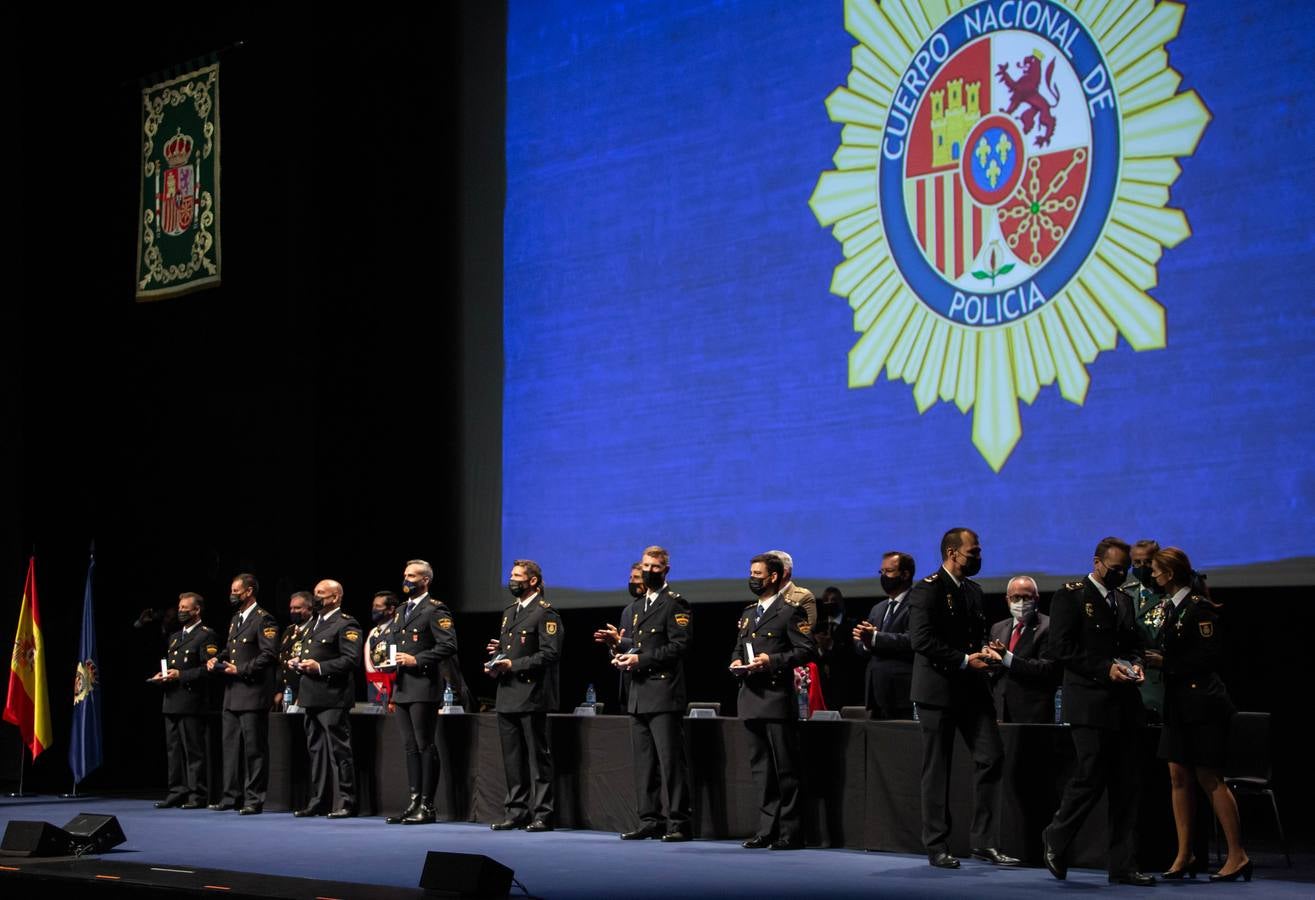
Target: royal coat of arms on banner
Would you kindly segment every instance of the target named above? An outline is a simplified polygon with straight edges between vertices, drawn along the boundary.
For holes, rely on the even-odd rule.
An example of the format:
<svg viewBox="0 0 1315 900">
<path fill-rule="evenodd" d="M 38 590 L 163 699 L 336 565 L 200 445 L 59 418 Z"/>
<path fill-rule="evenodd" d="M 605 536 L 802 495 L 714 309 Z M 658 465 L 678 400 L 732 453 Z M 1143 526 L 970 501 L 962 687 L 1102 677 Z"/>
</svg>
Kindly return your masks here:
<svg viewBox="0 0 1315 900">
<path fill-rule="evenodd" d="M 171 296 L 220 283 L 219 179 L 219 84 L 217 63 L 177 78 L 143 89 L 141 187 L 138 230 L 137 300 L 150 300 Z"/>
<path fill-rule="evenodd" d="M 1185 9 L 1180 3 L 1131 0 L 1060 3 L 1049 0 L 883 0 L 845 0 L 844 27 L 856 40 L 848 80 L 825 100 L 831 120 L 844 124 L 833 170 L 821 174 L 809 202 L 820 224 L 831 228 L 846 259 L 834 268 L 830 289 L 849 300 L 859 338 L 847 357 L 850 388 L 872 386 L 882 371 L 911 385 L 919 414 L 941 399 L 973 413 L 972 442 L 990 466 L 999 472 L 1022 437 L 1018 400 L 1031 404 L 1044 386 L 1057 383 L 1062 397 L 1081 406 L 1090 383 L 1086 367 L 1122 337 L 1135 351 L 1161 349 L 1166 344 L 1165 309 L 1147 292 L 1156 286 L 1159 257 L 1191 234 L 1185 213 L 1168 207 L 1169 189 L 1181 172 L 1177 158 L 1192 155 L 1211 116 L 1195 91 L 1178 92 L 1181 76 L 1170 67 L 1165 45 L 1178 35 Z"/>
</svg>

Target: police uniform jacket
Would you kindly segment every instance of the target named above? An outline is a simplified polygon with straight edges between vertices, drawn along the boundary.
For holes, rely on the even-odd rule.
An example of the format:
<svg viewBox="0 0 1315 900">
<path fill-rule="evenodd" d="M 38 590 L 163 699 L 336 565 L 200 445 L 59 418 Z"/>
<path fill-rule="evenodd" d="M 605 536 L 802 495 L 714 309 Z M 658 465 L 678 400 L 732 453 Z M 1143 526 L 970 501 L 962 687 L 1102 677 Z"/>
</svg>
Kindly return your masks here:
<svg viewBox="0 0 1315 900">
<path fill-rule="evenodd" d="M 1063 714 L 1067 724 L 1109 728 L 1139 727 L 1144 724 L 1145 714 L 1138 685 L 1130 682 L 1113 682 L 1109 675 L 1115 658 L 1139 665 L 1143 663 L 1143 642 L 1129 597 L 1116 589 L 1109 592 L 1117 606 L 1113 608 L 1089 577 L 1062 585 L 1053 596 L 1050 609 L 1050 654 L 1063 668 Z"/>
<path fill-rule="evenodd" d="M 339 609 L 327 618 L 312 619 L 302 640 L 301 660 L 313 660 L 319 664 L 320 672 L 302 672 L 297 705 L 309 709 L 339 708 L 348 710 L 355 702 L 354 674 L 360 663 L 363 633 L 359 622 Z"/>
<path fill-rule="evenodd" d="M 543 597 L 535 597 L 523 610 L 518 600 L 504 610 L 500 632 L 500 652 L 512 662 L 512 669 L 499 675 L 495 709 L 501 713 L 552 712 L 559 707 L 558 666 L 564 634 L 559 614 Z"/>
<path fill-rule="evenodd" d="M 294 701 L 299 688 L 300 674 L 296 671 L 288 668 L 287 663 L 301 654 L 301 643 L 305 629 L 309 623 L 290 624 L 284 628 L 280 638 L 276 684 L 277 688 L 281 691 L 288 686 L 292 688 Z"/>
<path fill-rule="evenodd" d="M 1162 633 L 1163 670 L 1165 675 L 1165 721 L 1171 724 L 1182 725 L 1229 721 L 1235 710 L 1219 672 L 1224 660 L 1224 647 L 1219 629 L 1218 606 L 1200 594 L 1189 594 L 1176 609 L 1168 602 Z"/>
<path fill-rule="evenodd" d="M 1049 616 L 1033 612 L 1025 624 L 1012 654 L 1011 665 L 993 668 L 994 692 L 998 717 L 1001 721 L 1017 723 L 1049 723 L 1054 721 L 1054 694 L 1059 682 L 1059 666 L 1047 654 L 1049 643 Z M 1008 647 L 1015 627 L 1013 616 L 992 625 L 991 637 Z"/>
<path fill-rule="evenodd" d="M 237 667 L 237 675 L 221 674 L 225 688 L 223 709 L 234 711 L 268 710 L 274 689 L 277 658 L 277 641 L 279 629 L 274 617 L 257 605 L 253 605 L 242 622 L 240 612 L 231 620 L 227 644 L 218 655 L 216 667 L 229 661 Z"/>
<path fill-rule="evenodd" d="M 804 608 L 789 604 L 779 595 L 754 626 L 758 603 L 751 604 L 744 611 L 738 625 L 738 640 L 730 661 L 750 662 L 745 657 L 745 643 L 751 643 L 754 654 L 766 653 L 770 660 L 765 670 L 740 677 L 737 709 L 739 718 L 786 720 L 798 718 L 798 704 L 795 691 L 794 669 L 815 660 L 816 648 Z"/>
<path fill-rule="evenodd" d="M 198 624 L 188 633 L 184 629 L 170 635 L 166 656 L 169 668 L 179 670 L 179 680 L 164 682 L 162 712 L 168 714 L 203 714 L 209 710 L 209 684 L 206 678 L 205 664 L 219 653 L 217 638 L 215 632 L 203 624 Z"/>
<path fill-rule="evenodd" d="M 909 635 L 914 654 L 911 699 L 917 703 L 937 707 L 976 703 L 992 706 L 988 675 L 964 665 L 964 657 L 980 651 L 986 641 L 987 628 L 980 586 L 969 578 L 961 578 L 958 585 L 942 567 L 913 586 L 906 601 L 909 611 Z"/>
<path fill-rule="evenodd" d="M 439 703 L 442 698 L 444 681 L 441 671 L 442 662 L 456 655 L 458 647 L 452 614 L 447 606 L 431 596 L 425 596 L 417 599 L 415 609 L 407 613 L 407 603 L 402 604 L 392 621 L 389 637 L 396 645 L 397 653 L 412 654 L 416 659 L 416 667 L 398 666 L 392 699 L 394 703 L 424 702 Z"/>
<path fill-rule="evenodd" d="M 617 652 L 637 654 L 639 660 L 637 668 L 624 673 L 627 684 L 626 712 L 637 714 L 684 712 L 686 705 L 684 662 L 692 635 L 692 618 L 688 601 L 679 594 L 665 586 L 645 611 L 646 595 L 635 599 L 622 615 L 626 634 Z"/>
</svg>

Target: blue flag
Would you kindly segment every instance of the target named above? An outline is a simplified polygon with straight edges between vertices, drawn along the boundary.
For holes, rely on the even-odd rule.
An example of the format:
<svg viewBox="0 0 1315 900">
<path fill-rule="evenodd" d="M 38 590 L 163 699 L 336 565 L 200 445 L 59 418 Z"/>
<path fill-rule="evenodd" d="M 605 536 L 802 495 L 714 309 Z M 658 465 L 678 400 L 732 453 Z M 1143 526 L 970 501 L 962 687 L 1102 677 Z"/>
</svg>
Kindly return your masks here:
<svg viewBox="0 0 1315 900">
<path fill-rule="evenodd" d="M 92 587 L 94 568 L 94 553 L 93 549 L 86 578 L 81 640 L 74 689 L 73 717 L 69 761 L 75 783 L 79 783 L 102 763 L 101 691 L 97 658 Z"/>
</svg>

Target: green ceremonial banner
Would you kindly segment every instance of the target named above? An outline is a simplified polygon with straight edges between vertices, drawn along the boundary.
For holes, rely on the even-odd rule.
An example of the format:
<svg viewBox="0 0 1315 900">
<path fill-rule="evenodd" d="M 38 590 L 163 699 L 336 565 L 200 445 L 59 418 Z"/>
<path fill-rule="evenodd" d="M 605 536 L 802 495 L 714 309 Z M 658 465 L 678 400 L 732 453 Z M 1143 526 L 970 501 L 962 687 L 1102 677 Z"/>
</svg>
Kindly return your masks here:
<svg viewBox="0 0 1315 900">
<path fill-rule="evenodd" d="M 138 241 L 136 298 L 139 302 L 173 296 L 220 282 L 219 177 L 219 67 L 217 63 L 142 90 L 142 159 Z"/>
</svg>

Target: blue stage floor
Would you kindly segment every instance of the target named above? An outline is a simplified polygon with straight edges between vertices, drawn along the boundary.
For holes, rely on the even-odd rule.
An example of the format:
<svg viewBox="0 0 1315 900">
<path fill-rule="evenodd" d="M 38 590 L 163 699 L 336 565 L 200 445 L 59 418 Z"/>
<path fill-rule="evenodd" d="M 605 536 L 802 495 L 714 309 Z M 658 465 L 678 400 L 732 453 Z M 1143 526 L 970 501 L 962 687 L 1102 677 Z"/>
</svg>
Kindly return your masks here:
<svg viewBox="0 0 1315 900">
<path fill-rule="evenodd" d="M 116 815 L 128 840 L 110 855 L 123 862 L 165 863 L 416 888 L 427 850 L 484 854 L 512 868 L 531 895 L 547 898 L 614 897 L 632 898 L 763 897 L 1047 897 L 1085 895 L 1094 889 L 1128 894 L 1142 889 L 1108 886 L 1104 872 L 1071 870 L 1067 882 L 1056 882 L 1042 869 L 1000 869 L 970 860 L 953 873 L 929 868 L 925 857 L 843 850 L 749 851 L 730 841 L 699 841 L 671 846 L 652 841 L 621 842 L 614 833 L 563 830 L 545 834 L 497 833 L 474 823 L 441 823 L 430 826 L 386 826 L 379 817 L 347 820 L 297 819 L 287 812 L 240 818 L 235 812 L 156 810 L 147 800 L 33 798 L 0 800 L 0 828 L 11 819 L 43 820 L 61 826 L 80 811 Z M 1289 870 L 1273 852 L 1252 854 L 1259 868 L 1252 884 L 1208 885 L 1202 880 L 1157 886 L 1156 892 L 1204 890 L 1209 896 L 1315 897 L 1315 884 L 1300 881 L 1308 867 Z"/>
</svg>

